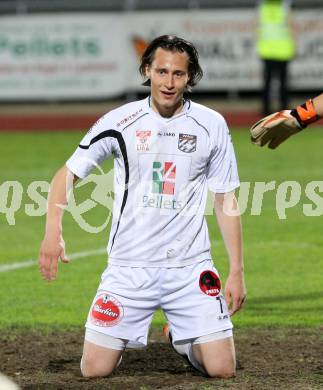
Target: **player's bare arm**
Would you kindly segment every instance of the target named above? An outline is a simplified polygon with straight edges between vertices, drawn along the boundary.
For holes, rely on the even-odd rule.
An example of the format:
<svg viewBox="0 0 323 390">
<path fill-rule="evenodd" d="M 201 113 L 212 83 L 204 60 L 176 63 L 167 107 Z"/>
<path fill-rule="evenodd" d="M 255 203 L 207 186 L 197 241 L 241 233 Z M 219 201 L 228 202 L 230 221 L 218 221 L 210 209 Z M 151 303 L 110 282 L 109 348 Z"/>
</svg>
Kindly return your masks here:
<svg viewBox="0 0 323 390">
<path fill-rule="evenodd" d="M 285 110 L 271 114 L 263 118 L 252 126 L 250 130 L 251 134 L 251 142 L 259 146 L 263 146 L 267 144 L 269 148 L 274 149 L 291 136 L 303 130 L 310 124 L 315 122 L 323 116 L 323 93 L 315 98 L 311 99 L 291 110 Z"/>
<path fill-rule="evenodd" d="M 59 259 L 66 264 L 69 261 L 65 253 L 65 243 L 62 234 L 62 220 L 65 206 L 67 205 L 68 197 L 69 192 L 77 178 L 70 172 L 66 166 L 64 166 L 57 171 L 51 183 L 48 199 L 46 225 L 44 238 L 41 244 L 39 255 L 39 269 L 44 279 L 50 281 L 55 279 L 57 274 Z"/>
<path fill-rule="evenodd" d="M 214 207 L 218 223 L 230 261 L 230 269 L 225 288 L 225 299 L 230 310 L 230 315 L 232 315 L 238 311 L 242 306 L 246 296 L 246 288 L 244 278 L 244 268 L 242 242 L 242 235 L 240 215 L 229 215 L 225 210 L 228 208 L 234 210 L 238 210 L 238 204 L 233 192 L 225 194 L 215 194 Z M 225 209 L 224 206 L 224 202 L 228 202 Z"/>
</svg>

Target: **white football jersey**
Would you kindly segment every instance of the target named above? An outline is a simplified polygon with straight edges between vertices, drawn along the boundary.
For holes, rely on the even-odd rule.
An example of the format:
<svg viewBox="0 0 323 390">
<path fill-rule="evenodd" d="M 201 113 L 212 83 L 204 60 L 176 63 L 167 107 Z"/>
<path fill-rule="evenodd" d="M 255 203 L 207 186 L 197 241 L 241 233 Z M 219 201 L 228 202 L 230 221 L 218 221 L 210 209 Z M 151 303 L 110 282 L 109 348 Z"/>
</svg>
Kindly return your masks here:
<svg viewBox="0 0 323 390">
<path fill-rule="evenodd" d="M 209 235 L 204 215 L 208 188 L 215 193 L 227 193 L 240 186 L 235 157 L 230 135 L 224 118 L 216 112 L 202 105 L 186 100 L 182 111 L 170 118 L 164 118 L 152 109 L 149 98 L 130 103 L 111 111 L 98 120 L 85 136 L 76 151 L 66 163 L 67 167 L 78 177 L 85 178 L 95 166 L 110 157 L 114 156 L 114 196 L 113 217 L 108 246 L 109 263 L 137 267 L 179 267 L 211 259 Z"/>
</svg>

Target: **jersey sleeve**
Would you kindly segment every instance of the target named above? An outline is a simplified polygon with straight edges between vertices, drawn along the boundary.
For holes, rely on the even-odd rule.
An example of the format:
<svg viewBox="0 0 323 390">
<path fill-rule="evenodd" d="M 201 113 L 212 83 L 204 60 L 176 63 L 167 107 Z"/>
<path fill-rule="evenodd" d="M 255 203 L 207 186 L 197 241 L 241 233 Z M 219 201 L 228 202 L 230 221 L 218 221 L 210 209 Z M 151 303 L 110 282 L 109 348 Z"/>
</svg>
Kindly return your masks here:
<svg viewBox="0 0 323 390">
<path fill-rule="evenodd" d="M 109 129 L 109 122 L 104 116 L 96 122 L 84 137 L 71 157 L 67 160 L 66 165 L 69 170 L 78 177 L 83 179 L 91 172 L 93 168 L 101 164 L 105 160 L 109 158 L 115 151 L 115 138 L 110 135 L 116 131 Z"/>
<path fill-rule="evenodd" d="M 231 191 L 240 186 L 236 159 L 230 133 L 224 118 L 221 119 L 218 124 L 217 129 L 210 134 L 211 140 L 211 146 L 210 159 L 208 165 L 207 180 L 208 178 L 208 186 L 209 190 L 215 193 L 226 193 Z"/>
</svg>

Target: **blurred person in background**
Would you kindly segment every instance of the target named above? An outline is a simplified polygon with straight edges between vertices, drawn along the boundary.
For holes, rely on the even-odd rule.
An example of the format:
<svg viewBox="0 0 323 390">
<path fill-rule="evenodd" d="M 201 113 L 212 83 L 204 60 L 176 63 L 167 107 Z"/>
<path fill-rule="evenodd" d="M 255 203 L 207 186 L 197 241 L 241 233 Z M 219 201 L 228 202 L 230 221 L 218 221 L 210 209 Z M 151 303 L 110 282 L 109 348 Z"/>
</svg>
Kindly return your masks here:
<svg viewBox="0 0 323 390">
<path fill-rule="evenodd" d="M 279 98 L 279 106 L 275 109 L 282 110 L 288 106 L 288 68 L 289 62 L 295 57 L 295 44 L 292 31 L 291 14 L 291 0 L 261 0 L 258 7 L 257 48 L 258 57 L 263 61 L 263 82 L 262 91 L 263 107 L 262 105 L 263 115 L 267 115 L 275 110 L 272 106 L 271 101 L 275 93 L 274 88 L 275 84 L 278 80 Z"/>
</svg>

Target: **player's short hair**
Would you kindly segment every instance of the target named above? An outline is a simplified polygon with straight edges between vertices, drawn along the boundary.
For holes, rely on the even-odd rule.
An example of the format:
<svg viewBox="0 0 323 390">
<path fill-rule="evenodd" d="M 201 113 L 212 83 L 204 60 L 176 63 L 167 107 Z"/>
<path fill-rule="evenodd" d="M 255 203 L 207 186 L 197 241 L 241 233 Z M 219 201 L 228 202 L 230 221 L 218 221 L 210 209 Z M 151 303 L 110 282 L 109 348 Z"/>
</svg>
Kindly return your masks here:
<svg viewBox="0 0 323 390">
<path fill-rule="evenodd" d="M 141 75 L 146 78 L 145 70 L 147 65 L 150 67 L 154 59 L 155 52 L 159 48 L 173 52 L 178 52 L 182 53 L 185 52 L 188 56 L 189 60 L 188 67 L 188 75 L 189 77 L 187 85 L 188 91 L 199 82 L 203 75 L 203 71 L 199 64 L 199 56 L 197 50 L 192 43 L 174 35 L 164 35 L 156 38 L 150 43 L 143 54 L 141 59 L 141 63 L 139 69 Z M 146 79 L 141 85 L 147 86 L 151 86 L 150 79 Z"/>
</svg>

